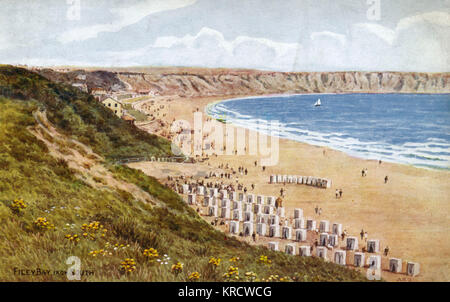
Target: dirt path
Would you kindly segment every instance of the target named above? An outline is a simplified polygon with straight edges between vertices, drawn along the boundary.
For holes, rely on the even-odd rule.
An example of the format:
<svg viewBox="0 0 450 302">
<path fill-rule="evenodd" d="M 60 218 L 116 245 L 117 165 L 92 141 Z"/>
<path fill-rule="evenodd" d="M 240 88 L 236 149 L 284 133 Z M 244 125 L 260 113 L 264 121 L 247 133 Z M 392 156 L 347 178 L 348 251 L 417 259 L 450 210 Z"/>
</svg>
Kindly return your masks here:
<svg viewBox="0 0 450 302">
<path fill-rule="evenodd" d="M 152 196 L 135 185 L 115 178 L 113 174 L 101 163 L 105 160 L 100 156 L 93 152 L 91 148 L 75 140 L 69 138 L 61 134 L 51 125 L 46 116 L 45 112 L 35 112 L 34 115 L 38 122 L 37 126 L 27 129 L 40 140 L 44 142 L 47 146 L 51 155 L 56 158 L 65 160 L 70 168 L 77 172 L 77 176 L 85 182 L 98 189 L 113 190 L 119 189 L 132 194 L 135 199 L 156 204 L 157 202 Z"/>
</svg>

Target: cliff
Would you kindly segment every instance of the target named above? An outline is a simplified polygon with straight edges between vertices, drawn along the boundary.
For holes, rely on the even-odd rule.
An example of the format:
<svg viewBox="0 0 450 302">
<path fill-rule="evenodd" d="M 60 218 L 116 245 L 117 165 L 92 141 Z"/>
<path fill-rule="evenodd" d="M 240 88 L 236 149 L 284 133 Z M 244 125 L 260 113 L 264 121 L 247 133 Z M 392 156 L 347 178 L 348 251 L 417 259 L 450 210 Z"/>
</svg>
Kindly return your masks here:
<svg viewBox="0 0 450 302">
<path fill-rule="evenodd" d="M 381 93 L 450 93 L 449 73 L 432 74 L 420 73 L 376 72 L 345 72 L 289 73 L 243 70 L 205 70 L 165 72 L 161 69 L 153 73 L 151 69 L 144 72 L 116 72 L 119 79 L 131 85 L 135 90 L 149 90 L 161 95 L 198 96 L 259 94 L 290 93 L 341 93 L 358 92 Z"/>
<path fill-rule="evenodd" d="M 56 82 L 76 83 L 83 82 L 76 78 L 81 74 L 86 75 L 85 83 L 89 89 L 100 87 L 111 91 L 126 90 L 124 89 L 151 91 L 155 94 L 164 95 L 176 95 L 186 97 L 198 96 L 251 95 L 289 93 L 347 93 L 356 92 L 379 93 L 450 93 L 449 73 L 369 72 L 275 72 L 252 70 L 227 69 L 187 68 L 170 67 L 154 68 L 136 67 L 138 68 L 106 68 L 102 70 L 94 69 L 77 69 L 64 73 L 54 71 L 50 69 L 37 70 L 40 74 L 49 79 Z"/>
</svg>

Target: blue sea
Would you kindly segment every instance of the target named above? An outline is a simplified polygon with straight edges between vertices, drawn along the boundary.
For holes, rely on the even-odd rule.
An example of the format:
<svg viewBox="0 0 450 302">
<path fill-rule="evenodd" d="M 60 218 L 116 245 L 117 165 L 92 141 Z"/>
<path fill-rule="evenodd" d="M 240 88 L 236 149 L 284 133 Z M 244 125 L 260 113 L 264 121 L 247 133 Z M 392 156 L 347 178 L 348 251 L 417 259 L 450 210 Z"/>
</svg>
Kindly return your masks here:
<svg viewBox="0 0 450 302">
<path fill-rule="evenodd" d="M 307 95 L 299 95 L 260 97 L 227 100 L 207 107 L 207 114 L 216 118 L 221 118 L 238 126 L 314 145 L 330 147 L 360 158 L 380 160 L 430 168 L 450 169 L 450 94 L 311 94 Z M 274 131 L 268 125 L 274 121 L 278 121 L 280 126 Z M 318 107 L 313 106 L 319 97 L 322 105 Z"/>
</svg>

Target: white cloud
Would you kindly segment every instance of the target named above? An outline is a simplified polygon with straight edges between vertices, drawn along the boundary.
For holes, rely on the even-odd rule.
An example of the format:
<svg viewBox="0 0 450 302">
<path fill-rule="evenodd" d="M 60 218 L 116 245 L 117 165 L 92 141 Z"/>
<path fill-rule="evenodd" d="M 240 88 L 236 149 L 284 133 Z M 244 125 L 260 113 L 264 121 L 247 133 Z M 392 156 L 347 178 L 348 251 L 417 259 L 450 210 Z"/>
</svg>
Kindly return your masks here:
<svg viewBox="0 0 450 302">
<path fill-rule="evenodd" d="M 448 72 L 450 68 L 448 60 L 450 29 L 450 14 L 442 12 L 431 12 L 403 18 L 399 21 L 394 29 L 389 28 L 375 23 L 359 23 L 354 25 L 351 31 L 349 39 L 351 40 L 348 50 L 348 64 L 367 70 L 382 69 L 387 70 Z"/>
<path fill-rule="evenodd" d="M 185 7 L 194 4 L 198 0 L 145 0 L 133 5 L 127 2 L 126 2 L 124 7 L 120 8 L 112 8 L 108 10 L 115 16 L 110 23 L 85 26 L 81 26 L 65 32 L 59 36 L 58 40 L 63 43 L 66 43 L 76 41 L 81 41 L 97 37 L 98 34 L 102 32 L 116 32 L 125 27 L 137 23 L 145 17 L 152 14 L 160 12 Z"/>
<path fill-rule="evenodd" d="M 239 67 L 269 69 L 291 70 L 293 66 L 295 56 L 298 46 L 296 43 L 281 43 L 262 38 L 255 38 L 244 36 L 240 36 L 231 41 L 227 41 L 221 33 L 215 30 L 208 28 L 202 28 L 195 36 L 187 35 L 180 38 L 172 36 L 159 37 L 153 44 L 136 50 L 119 52 L 107 52 L 106 55 L 110 60 L 115 60 L 119 58 L 125 62 L 129 60 L 143 64 L 190 66 L 225 67 Z"/>
<path fill-rule="evenodd" d="M 328 31 L 324 31 L 320 32 L 315 32 L 311 34 L 311 39 L 312 41 L 317 40 L 321 40 L 319 39 L 326 40 L 335 40 L 340 42 L 342 46 L 344 46 L 346 42 L 346 37 L 345 35 L 332 32 Z"/>
<path fill-rule="evenodd" d="M 416 24 L 424 22 L 445 27 L 450 26 L 450 14 L 445 12 L 435 11 L 436 12 L 431 12 L 412 16 L 401 19 L 397 24 L 396 31 L 404 30 Z"/>
</svg>

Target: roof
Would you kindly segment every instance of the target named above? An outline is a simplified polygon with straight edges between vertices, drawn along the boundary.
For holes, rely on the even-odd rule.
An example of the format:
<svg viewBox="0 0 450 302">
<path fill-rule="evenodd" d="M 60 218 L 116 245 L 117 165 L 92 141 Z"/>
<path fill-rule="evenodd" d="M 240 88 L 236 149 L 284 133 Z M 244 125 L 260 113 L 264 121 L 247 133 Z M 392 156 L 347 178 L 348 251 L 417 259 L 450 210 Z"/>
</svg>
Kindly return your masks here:
<svg viewBox="0 0 450 302">
<path fill-rule="evenodd" d="M 134 121 L 135 119 L 135 118 L 129 115 L 123 115 L 122 118 L 124 120 L 130 121 Z"/>
</svg>

